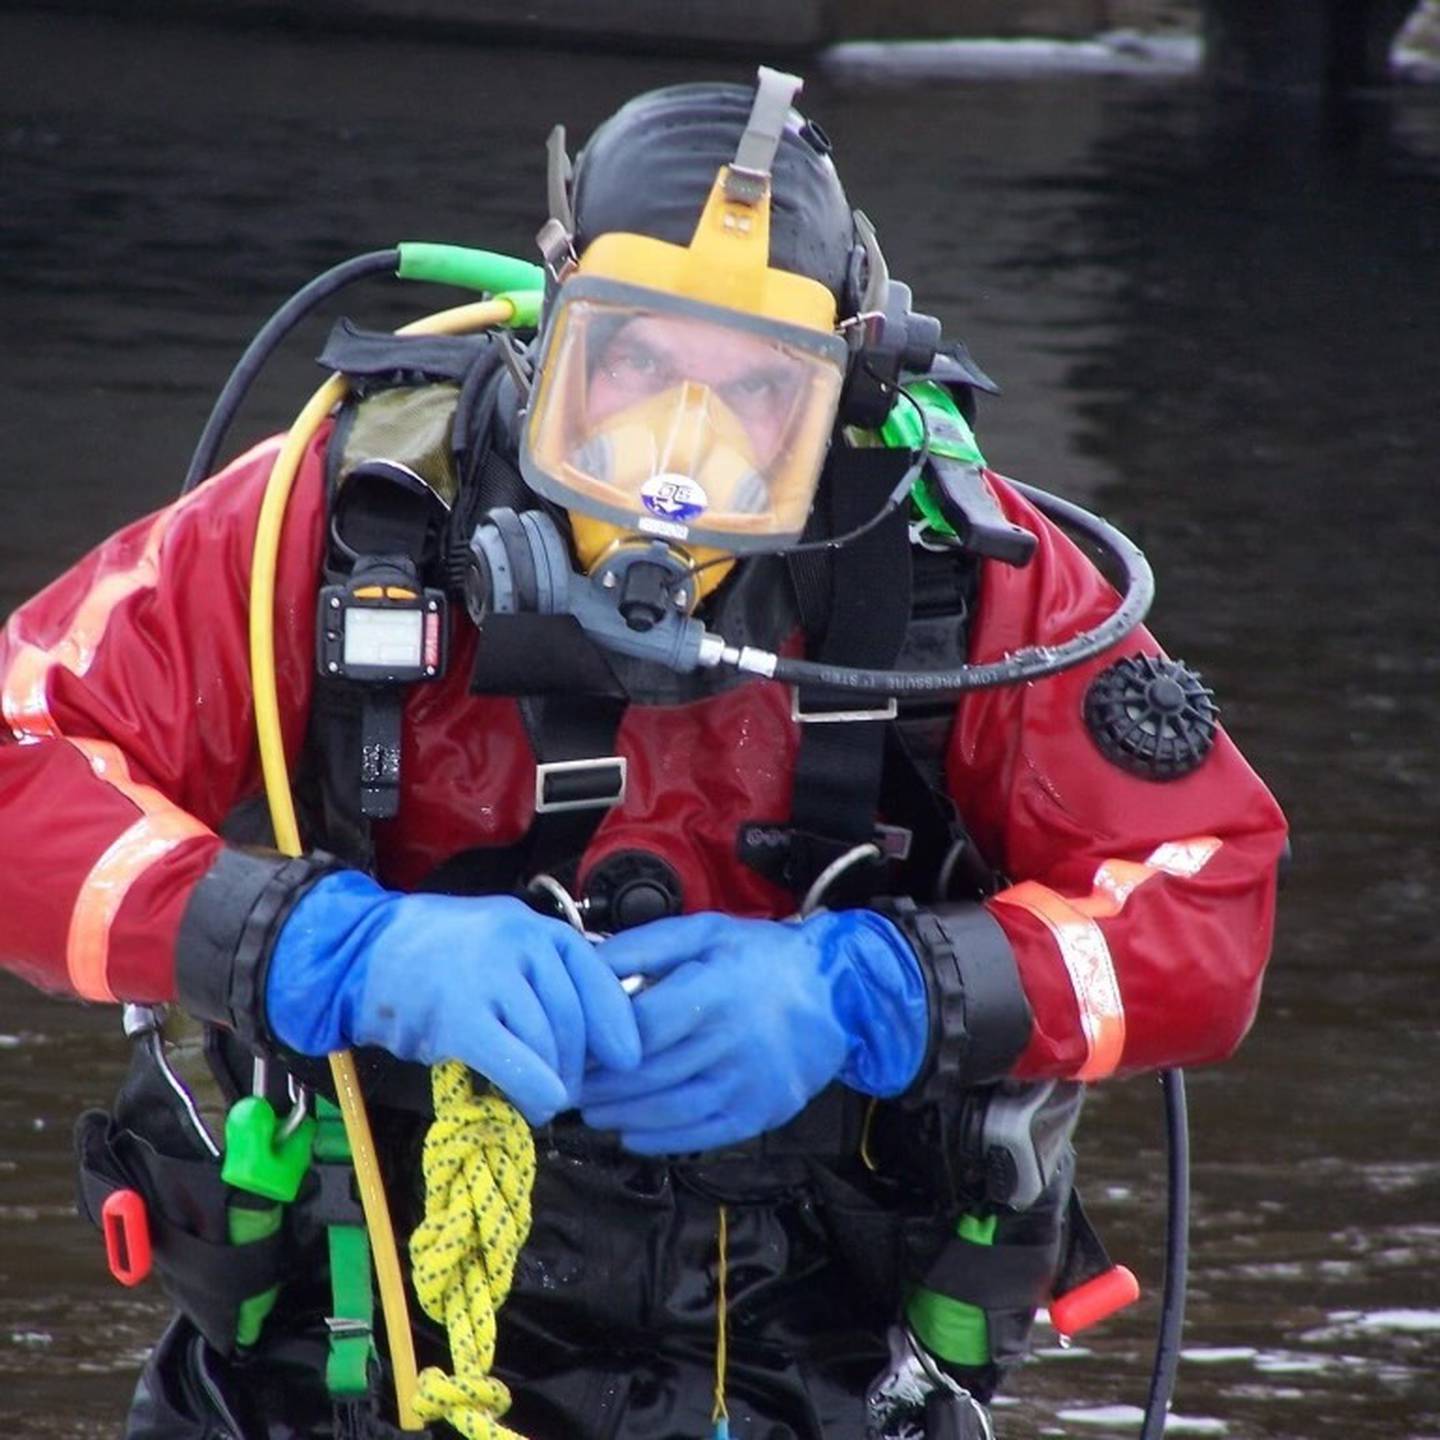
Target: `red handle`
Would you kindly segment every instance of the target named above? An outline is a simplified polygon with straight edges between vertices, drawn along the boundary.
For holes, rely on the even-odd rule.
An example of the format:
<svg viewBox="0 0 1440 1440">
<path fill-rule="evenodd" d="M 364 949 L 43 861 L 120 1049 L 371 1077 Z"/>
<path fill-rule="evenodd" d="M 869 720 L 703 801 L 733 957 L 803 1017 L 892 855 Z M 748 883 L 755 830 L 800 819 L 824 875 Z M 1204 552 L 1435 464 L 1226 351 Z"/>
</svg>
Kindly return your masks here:
<svg viewBox="0 0 1440 1440">
<path fill-rule="evenodd" d="M 1052 1324 L 1058 1333 L 1068 1338 L 1108 1317 L 1138 1299 L 1140 1290 L 1136 1277 L 1127 1267 L 1117 1265 L 1050 1302 L 1049 1311 Z"/>
<path fill-rule="evenodd" d="M 121 1189 L 110 1194 L 103 1203 L 101 1214 L 108 1266 L 115 1279 L 125 1286 L 136 1286 L 149 1275 L 152 1263 L 152 1250 L 147 1214 L 143 1199 L 134 1189 Z"/>
</svg>

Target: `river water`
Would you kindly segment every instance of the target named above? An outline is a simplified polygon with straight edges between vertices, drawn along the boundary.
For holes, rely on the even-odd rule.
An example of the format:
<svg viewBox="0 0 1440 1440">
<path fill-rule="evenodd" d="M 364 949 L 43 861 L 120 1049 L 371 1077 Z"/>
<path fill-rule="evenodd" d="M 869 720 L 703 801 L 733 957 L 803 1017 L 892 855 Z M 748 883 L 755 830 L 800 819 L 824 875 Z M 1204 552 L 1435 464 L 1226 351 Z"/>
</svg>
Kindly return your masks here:
<svg viewBox="0 0 1440 1440">
<path fill-rule="evenodd" d="M 1232 1064 L 1190 1076 L 1195 1159 L 1192 1294 L 1176 1433 L 1362 1439 L 1440 1437 L 1440 1126 L 1437 1122 L 1440 663 L 1435 616 L 1440 608 L 1440 89 L 1410 88 L 1327 112 L 1306 103 L 1217 104 L 1185 77 L 1043 76 L 871 84 L 861 69 L 811 83 L 807 103 L 833 135 L 852 197 L 877 221 L 892 266 L 1007 388 L 982 414 L 982 440 L 999 469 L 1102 506 L 1145 546 L 1161 578 L 1154 628 L 1216 686 L 1229 728 L 1287 806 L 1296 834 L 1275 959 L 1257 1028 Z M 619 100 L 654 83 L 745 71 L 683 62 L 551 54 L 10 13 L 0 17 L 1 615 L 116 525 L 174 494 L 210 400 L 251 332 L 288 292 L 336 259 L 408 238 L 442 239 L 528 254 L 543 202 L 543 136 L 556 119 L 580 135 Z M 106 1277 L 97 1239 L 72 1213 L 68 1130 L 80 1109 L 106 1101 L 125 1060 L 114 1014 L 49 1000 L 0 975 L 0 1431 L 16 1438 L 109 1436 L 163 1310 L 153 1287 L 124 1292 Z M 1067 1352 L 1045 1345 L 998 1414 L 1002 1438 L 1133 1434 L 1149 1361 L 1162 1259 L 1163 1151 L 1159 1086 L 1143 1078 L 1096 1091 L 1084 1132 L 1083 1183 L 1112 1250 L 1141 1274 L 1147 1301 Z M 313 384 L 317 328 L 273 368 L 241 423 L 249 437 L 286 422 Z M 374 283 L 350 307 L 367 324 L 395 324 L 448 301 Z"/>
</svg>

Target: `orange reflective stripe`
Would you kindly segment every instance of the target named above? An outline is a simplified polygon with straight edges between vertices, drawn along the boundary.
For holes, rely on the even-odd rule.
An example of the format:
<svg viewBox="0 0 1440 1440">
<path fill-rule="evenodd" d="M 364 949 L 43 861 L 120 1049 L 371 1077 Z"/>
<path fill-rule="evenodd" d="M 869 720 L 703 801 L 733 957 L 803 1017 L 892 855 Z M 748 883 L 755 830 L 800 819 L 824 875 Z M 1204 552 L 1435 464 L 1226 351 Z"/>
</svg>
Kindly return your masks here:
<svg viewBox="0 0 1440 1440">
<path fill-rule="evenodd" d="M 67 739 L 86 759 L 95 775 L 121 792 L 142 814 L 105 849 L 81 885 L 72 910 L 67 939 L 67 967 L 75 992 L 86 999 L 115 1000 L 107 979 L 111 927 L 127 894 L 144 871 L 188 839 L 212 835 L 210 829 L 154 788 L 133 780 L 123 752 L 112 743 L 88 738 L 63 736 L 48 708 L 48 678 L 59 667 L 80 678 L 88 672 L 116 609 L 129 597 L 158 583 L 160 550 L 176 516 L 214 483 L 260 459 L 267 450 L 278 453 L 282 440 L 274 436 L 249 449 L 218 474 L 159 513 L 146 533 L 139 557 L 130 567 L 102 573 L 79 603 L 63 636 L 47 648 L 21 639 L 18 628 L 11 632 L 17 648 L 0 684 L 0 711 L 18 742 Z"/>
<path fill-rule="evenodd" d="M 1167 842 L 1158 847 L 1147 859 L 1147 864 L 1157 870 L 1178 878 L 1188 878 L 1198 874 L 1221 847 L 1221 842 L 1217 837 L 1203 836 L 1175 842 Z"/>
<path fill-rule="evenodd" d="M 72 911 L 67 940 L 67 967 L 74 991 L 85 999 L 111 1001 L 116 999 L 107 979 L 111 928 L 129 890 L 142 873 L 184 841 L 212 833 L 200 821 L 173 806 L 166 812 L 143 815 L 111 844 L 93 866 L 81 888 Z"/>
<path fill-rule="evenodd" d="M 49 670 L 60 667 L 79 677 L 88 671 L 114 610 L 135 591 L 153 587 L 157 578 L 159 549 L 179 505 L 172 505 L 158 515 L 147 534 L 140 558 L 129 568 L 102 575 L 82 599 L 65 634 L 48 649 L 24 643 L 6 674 L 3 686 L 3 711 L 17 740 L 57 737 L 59 733 L 49 712 L 46 690 Z"/>
<path fill-rule="evenodd" d="M 48 711 L 47 684 L 49 671 L 58 666 L 79 677 L 87 673 L 117 607 L 138 591 L 154 587 L 158 578 L 160 550 L 173 520 L 212 484 L 223 479 L 233 471 L 258 459 L 268 449 L 278 452 L 281 441 L 273 437 L 254 446 L 217 475 L 158 513 L 147 532 L 140 556 L 131 567 L 102 574 L 80 602 L 65 634 L 48 648 L 22 641 L 0 685 L 0 708 L 17 741 L 57 737 L 60 733 Z"/>
<path fill-rule="evenodd" d="M 76 994 L 91 1000 L 115 1000 L 107 981 L 111 927 L 128 892 L 142 872 L 187 839 L 213 834 L 203 823 L 179 808 L 159 791 L 134 780 L 122 751 L 109 742 L 73 737 L 68 742 L 86 758 L 93 773 L 126 796 L 143 814 L 102 853 L 81 885 L 72 910 L 67 939 L 67 968 Z"/>
<path fill-rule="evenodd" d="M 50 653 L 28 644 L 22 644 L 17 651 L 5 676 L 0 693 L 0 708 L 15 738 L 20 741 L 57 737 L 58 733 L 49 714 L 46 685 L 52 662 Z"/>
<path fill-rule="evenodd" d="M 1109 945 L 1097 921 L 1117 917 L 1135 891 L 1161 873 L 1184 879 L 1199 873 L 1222 845 L 1214 836 L 1162 843 L 1143 863 L 1108 858 L 1096 870 L 1090 895 L 1070 899 L 1035 881 L 1025 881 L 995 895 L 993 900 L 1027 910 L 1043 923 L 1055 942 L 1075 995 L 1088 1052 L 1075 1078 L 1092 1081 L 1112 1074 L 1119 1064 L 1124 1047 L 1126 1028 L 1123 1000 Z"/>
<path fill-rule="evenodd" d="M 1087 1049 L 1086 1058 L 1074 1078 L 1093 1081 L 1113 1073 L 1119 1062 L 1125 1040 L 1125 1020 L 1122 1000 L 1108 944 L 1096 920 L 1053 890 L 1036 882 L 1024 881 L 993 896 L 995 901 L 1028 910 L 1044 924 L 1055 942 L 1076 998 Z"/>
</svg>

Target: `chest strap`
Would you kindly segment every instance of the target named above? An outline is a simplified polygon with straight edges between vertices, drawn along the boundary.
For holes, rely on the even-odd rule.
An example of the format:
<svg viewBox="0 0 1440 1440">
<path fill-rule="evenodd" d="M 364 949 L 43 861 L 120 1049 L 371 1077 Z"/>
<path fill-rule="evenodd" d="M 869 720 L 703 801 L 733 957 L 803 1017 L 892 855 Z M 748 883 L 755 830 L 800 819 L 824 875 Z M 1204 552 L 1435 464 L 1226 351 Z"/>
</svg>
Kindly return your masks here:
<svg viewBox="0 0 1440 1440">
<path fill-rule="evenodd" d="M 895 702 L 858 700 L 854 694 L 818 686 L 800 686 L 792 694 L 792 718 L 801 726 L 788 823 L 749 822 L 742 826 L 737 844 L 741 860 L 801 896 L 828 867 L 856 846 L 879 840 L 877 856 L 848 868 L 826 892 L 832 902 L 858 903 L 880 888 L 890 859 L 903 858 L 897 835 L 876 834 L 887 732 L 896 712 Z M 824 663 L 882 669 L 893 667 L 903 645 L 911 613 L 911 558 L 905 513 L 899 510 L 879 526 L 836 551 L 803 551 L 790 558 L 790 571 L 810 658 Z M 838 449 L 833 453 L 823 499 L 810 528 L 822 534 L 844 534 L 875 514 L 893 488 L 906 458 L 897 452 L 877 449 Z"/>
</svg>

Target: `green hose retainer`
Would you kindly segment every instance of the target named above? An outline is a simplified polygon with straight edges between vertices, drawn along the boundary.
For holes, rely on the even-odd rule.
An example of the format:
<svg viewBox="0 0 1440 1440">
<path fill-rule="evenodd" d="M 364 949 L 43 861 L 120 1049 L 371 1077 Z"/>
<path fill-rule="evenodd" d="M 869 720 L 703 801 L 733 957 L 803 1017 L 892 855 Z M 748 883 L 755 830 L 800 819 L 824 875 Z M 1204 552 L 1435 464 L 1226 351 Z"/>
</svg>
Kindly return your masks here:
<svg viewBox="0 0 1440 1440">
<path fill-rule="evenodd" d="M 986 463 L 973 432 L 947 388 L 933 381 L 914 381 L 902 387 L 915 404 L 897 403 L 878 432 L 886 447 L 919 451 L 928 434 L 930 453 L 945 458 L 983 467 Z M 956 533 L 932 495 L 928 476 L 922 476 L 911 490 L 911 499 L 928 527 L 939 535 L 954 537 Z"/>
<path fill-rule="evenodd" d="M 421 242 L 401 242 L 397 247 L 400 259 L 396 272 L 398 277 L 448 285 L 494 295 L 515 291 L 544 291 L 545 274 L 541 266 L 496 252 L 459 246 Z"/>
<path fill-rule="evenodd" d="M 283 1217 L 283 1207 L 277 1204 L 260 1208 L 250 1208 L 232 1203 L 227 1212 L 229 1241 L 234 1244 L 252 1243 L 268 1238 L 279 1230 Z M 236 1340 L 241 1347 L 253 1346 L 259 1338 L 264 1321 L 272 1310 L 279 1294 L 279 1285 L 245 1299 L 237 1309 Z"/>
<path fill-rule="evenodd" d="M 510 328 L 525 329 L 538 329 L 540 307 L 543 301 L 543 290 L 516 290 L 495 294 L 494 299 L 508 302 L 513 306 L 514 312 L 508 324 Z"/>
<path fill-rule="evenodd" d="M 370 1392 L 371 1363 L 376 1354 L 373 1336 L 374 1304 L 369 1236 L 364 1224 L 330 1224 L 326 1226 L 332 1297 L 331 1333 L 326 1368 L 326 1384 L 332 1399 L 360 1398 Z M 334 1164 L 350 1162 L 351 1152 L 340 1109 L 323 1097 L 315 1097 L 316 1132 L 313 1155 L 317 1161 Z"/>
<path fill-rule="evenodd" d="M 932 1354 L 952 1364 L 976 1368 L 985 1366 L 991 1357 L 985 1311 L 979 1307 L 918 1286 L 906 1306 L 907 1319 L 915 1335 Z M 979 1217 L 967 1214 L 961 1217 L 956 1228 L 957 1237 L 970 1243 L 987 1246 L 994 1243 L 997 1220 L 995 1216 Z"/>
</svg>

